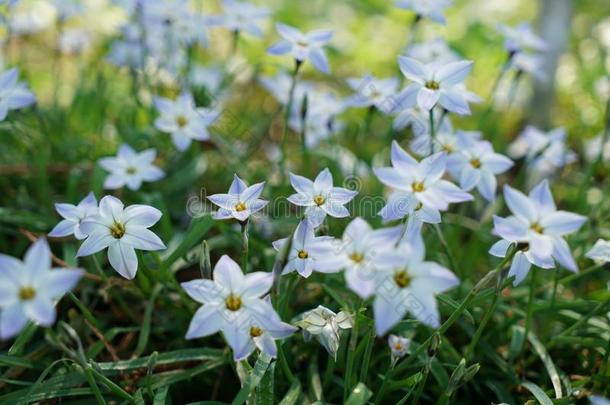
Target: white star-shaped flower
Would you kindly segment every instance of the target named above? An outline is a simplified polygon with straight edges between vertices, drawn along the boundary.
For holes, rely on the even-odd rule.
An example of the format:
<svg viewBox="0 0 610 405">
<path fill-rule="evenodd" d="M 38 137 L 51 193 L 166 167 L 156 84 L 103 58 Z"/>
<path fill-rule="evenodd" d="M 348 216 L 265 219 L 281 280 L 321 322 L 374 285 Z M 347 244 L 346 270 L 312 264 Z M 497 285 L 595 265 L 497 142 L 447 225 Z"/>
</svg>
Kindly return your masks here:
<svg viewBox="0 0 610 405">
<path fill-rule="evenodd" d="M 469 96 L 465 88 L 460 86 L 472 69 L 473 61 L 460 61 L 439 65 L 435 63 L 423 64 L 416 60 L 402 55 L 398 59 L 401 70 L 405 77 L 413 82 L 403 90 L 401 98 L 403 105 L 417 105 L 425 111 L 430 111 L 438 104 L 448 111 L 463 115 L 470 114 Z"/>
<path fill-rule="evenodd" d="M 210 26 L 222 26 L 234 32 L 245 32 L 255 37 L 259 38 L 263 38 L 263 32 L 257 23 L 265 19 L 271 14 L 267 8 L 259 7 L 247 2 L 232 0 L 222 0 L 223 9 L 223 13 L 219 15 L 207 17 L 207 21 Z"/>
<path fill-rule="evenodd" d="M 98 208 L 96 199 L 92 191 L 77 205 L 65 203 L 55 203 L 55 209 L 64 219 L 57 224 L 47 236 L 54 237 L 64 237 L 73 234 L 76 239 L 83 240 L 88 236 L 86 235 L 81 228 L 82 221 L 91 216 L 97 214 Z"/>
<path fill-rule="evenodd" d="M 465 133 L 457 133 L 457 152 L 450 157 L 451 161 L 452 171 L 456 176 L 462 189 L 469 191 L 476 187 L 484 198 L 489 201 L 494 201 L 497 184 L 496 175 L 503 173 L 513 166 L 512 160 L 505 156 L 494 152 L 492 144 L 487 141 L 479 140 Z"/>
<path fill-rule="evenodd" d="M 135 249 L 150 251 L 162 250 L 166 247 L 159 237 L 147 228 L 158 222 L 162 214 L 158 209 L 145 205 L 132 205 L 125 208 L 120 200 L 112 196 L 105 196 L 100 200 L 98 213 L 84 220 L 81 224 L 81 228 L 88 236 L 81 245 L 77 253 L 77 257 L 88 256 L 108 247 L 108 258 L 111 265 L 120 275 L 128 279 L 134 279 L 138 266 L 138 260 Z"/>
<path fill-rule="evenodd" d="M 117 189 L 126 185 L 130 190 L 138 190 L 141 186 L 143 182 L 153 182 L 159 180 L 165 176 L 164 172 L 156 166 L 152 164 L 156 157 L 157 151 L 151 148 L 138 153 L 127 144 L 122 144 L 119 149 L 116 157 L 106 157 L 99 160 L 100 166 L 110 173 L 105 179 L 104 184 L 104 189 Z"/>
<path fill-rule="evenodd" d="M 446 291 L 458 285 L 459 281 L 451 271 L 433 262 L 424 261 L 424 253 L 422 249 L 406 244 L 401 244 L 399 252 L 402 253 L 403 262 L 399 265 L 386 269 L 381 269 L 376 279 L 376 289 L 373 309 L 377 334 L 382 336 L 387 332 L 403 318 L 407 312 L 426 325 L 435 328 L 440 326 L 440 318 L 435 295 Z"/>
<path fill-rule="evenodd" d="M 354 191 L 339 187 L 334 187 L 332 175 L 327 167 L 319 173 L 314 182 L 304 177 L 290 173 L 291 184 L 297 193 L 290 196 L 287 200 L 296 205 L 306 207 L 305 215 L 315 228 L 319 226 L 324 220 L 327 214 L 333 217 L 342 218 L 349 216 L 349 211 L 344 205 L 348 203 L 357 195 L 357 191 Z"/>
<path fill-rule="evenodd" d="M 570 271 L 577 272 L 578 268 L 573 258 L 568 245 L 563 237 L 578 230 L 588 218 L 566 211 L 557 210 L 548 182 L 544 180 L 530 191 L 528 196 L 505 184 L 504 191 L 505 201 L 513 215 L 506 218 L 494 216 L 494 226 L 493 233 L 503 238 L 492 246 L 489 253 L 498 257 L 505 257 L 510 244 L 517 244 L 519 248 L 513 259 L 508 275 L 515 276 L 514 285 L 518 285 L 527 275 L 532 264 L 545 269 L 555 268 L 555 260 Z"/>
<path fill-rule="evenodd" d="M 217 262 L 213 272 L 213 280 L 198 279 L 187 282 L 181 284 L 191 298 L 202 304 L 193 317 L 187 331 L 186 338 L 191 339 L 208 336 L 221 331 L 234 354 L 235 362 L 244 359 L 257 347 L 271 356 L 275 358 L 276 350 L 274 340 L 285 338 L 297 329 L 283 322 L 273 308 L 268 300 L 262 298 L 270 289 L 273 283 L 273 274 L 264 272 L 253 272 L 244 275 L 238 264 L 225 255 Z"/>
<path fill-rule="evenodd" d="M 290 53 L 298 63 L 309 60 L 314 67 L 320 71 L 327 74 L 330 73 L 327 57 L 323 49 L 324 45 L 331 40 L 333 33 L 331 30 L 317 30 L 311 31 L 305 34 L 293 27 L 279 23 L 276 26 L 278 32 L 283 40 L 271 46 L 267 51 L 271 55 L 280 55 Z"/>
<path fill-rule="evenodd" d="M 51 268 L 51 253 L 46 240 L 41 238 L 36 241 L 27 251 L 22 261 L 7 255 L 0 254 L 0 339 L 9 339 L 20 332 L 29 319 L 47 328 L 55 322 L 56 316 L 55 305 L 58 300 L 76 286 L 84 271 L 80 269 Z"/>
<path fill-rule="evenodd" d="M 234 218 L 242 222 L 246 221 L 251 215 L 261 210 L 267 205 L 268 201 L 259 198 L 264 186 L 265 182 L 257 183 L 249 187 L 236 174 L 230 188 L 228 194 L 215 194 L 208 197 L 209 200 L 221 208 L 214 214 L 214 218 L 219 219 Z"/>
<path fill-rule="evenodd" d="M 298 225 L 294 233 L 286 265 L 283 270 L 282 274 L 286 274 L 295 271 L 305 278 L 309 277 L 313 271 L 328 273 L 338 272 L 340 269 L 336 262 L 341 259 L 336 255 L 340 247 L 335 238 L 328 236 L 324 236 L 316 237 L 314 228 L 310 221 L 302 220 Z M 272 243 L 276 250 L 280 251 L 288 239 L 281 239 Z"/>
<path fill-rule="evenodd" d="M 155 127 L 161 131 L 170 134 L 173 142 L 177 149 L 181 151 L 186 150 L 193 140 L 197 140 L 202 141 L 210 139 L 208 127 L 214 123 L 219 116 L 219 112 L 209 109 L 200 107 L 196 107 L 193 97 L 190 93 L 186 92 L 178 97 L 175 101 L 165 98 L 155 96 L 154 103 L 161 116 L 155 120 Z"/>
<path fill-rule="evenodd" d="M 17 82 L 19 74 L 17 68 L 13 68 L 0 74 L 0 121 L 3 121 L 6 117 L 9 111 L 24 108 L 36 102 L 36 97 L 29 91 L 24 83 Z"/>
<path fill-rule="evenodd" d="M 451 182 L 442 179 L 446 168 L 446 156 L 443 151 L 426 158 L 419 162 L 400 147 L 397 142 L 393 140 L 391 154 L 392 167 L 375 168 L 374 172 L 381 182 L 397 190 L 390 195 L 386 204 L 379 213 L 385 221 L 389 221 L 403 218 L 408 215 L 417 215 L 423 222 L 436 223 L 441 222 L 440 211 L 446 211 L 450 203 L 454 203 L 468 201 L 473 199 L 472 195 L 464 191 Z"/>
<path fill-rule="evenodd" d="M 452 5 L 451 0 L 398 0 L 394 3 L 396 7 L 403 9 L 411 10 L 416 13 L 417 19 L 428 18 L 432 21 L 436 22 L 440 24 L 445 24 L 446 20 L 443 14 L 444 9 Z"/>
</svg>

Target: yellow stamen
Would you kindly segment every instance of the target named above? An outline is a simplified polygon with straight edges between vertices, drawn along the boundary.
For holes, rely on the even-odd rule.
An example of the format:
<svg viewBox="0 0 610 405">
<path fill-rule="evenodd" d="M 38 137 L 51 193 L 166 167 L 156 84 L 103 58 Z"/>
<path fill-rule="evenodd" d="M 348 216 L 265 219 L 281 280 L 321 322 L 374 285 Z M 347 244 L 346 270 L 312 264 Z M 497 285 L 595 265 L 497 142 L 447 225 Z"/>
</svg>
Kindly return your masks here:
<svg viewBox="0 0 610 405">
<path fill-rule="evenodd" d="M 235 209 L 238 213 L 239 212 L 246 210 L 247 208 L 245 204 L 246 203 L 240 202 L 239 203 L 235 205 Z"/>
<path fill-rule="evenodd" d="M 325 203 L 325 198 L 323 196 L 319 195 L 318 195 L 314 197 L 313 200 L 316 205 L 320 206 Z"/>
<path fill-rule="evenodd" d="M 242 302 L 240 297 L 236 295 L 232 294 L 231 294 L 225 299 L 226 308 L 232 311 L 236 311 L 240 309 L 242 305 Z"/>
<path fill-rule="evenodd" d="M 19 298 L 23 301 L 31 300 L 35 298 L 36 294 L 36 291 L 30 286 L 23 286 L 19 291 Z"/>
<path fill-rule="evenodd" d="M 178 115 L 176 118 L 176 124 L 181 128 L 185 127 L 188 123 L 188 119 L 183 115 Z"/>
<path fill-rule="evenodd" d="M 134 167 L 131 167 L 131 166 L 126 169 L 126 173 L 132 175 L 136 173 L 137 171 L 138 170 Z"/>
<path fill-rule="evenodd" d="M 430 80 L 425 82 L 425 87 L 432 90 L 438 90 L 440 87 L 439 83 L 433 80 Z"/>
<path fill-rule="evenodd" d="M 118 239 L 122 238 L 125 233 L 125 227 L 122 223 L 116 222 L 110 227 L 110 232 L 113 237 L 117 239 Z"/>
<path fill-rule="evenodd" d="M 303 259 L 307 259 L 308 257 L 308 252 L 303 250 L 300 250 L 298 253 L 298 258 Z"/>
<path fill-rule="evenodd" d="M 254 338 L 254 337 L 258 337 L 262 335 L 263 331 L 262 329 L 256 326 L 252 326 L 250 329 L 250 336 Z"/>
<path fill-rule="evenodd" d="M 413 192 L 420 192 L 424 191 L 424 183 L 422 182 L 416 182 L 412 183 L 412 188 Z"/>
<path fill-rule="evenodd" d="M 470 163 L 473 168 L 477 169 L 481 167 L 481 161 L 479 159 L 475 158 L 471 160 L 470 159 Z"/>
<path fill-rule="evenodd" d="M 408 271 L 403 270 L 396 272 L 394 275 L 394 280 L 399 287 L 401 288 L 405 288 L 409 286 L 412 280 L 407 272 Z"/>
<path fill-rule="evenodd" d="M 544 230 L 538 223 L 534 223 L 530 226 L 530 230 L 531 229 L 537 233 L 541 234 L 545 231 Z"/>
<path fill-rule="evenodd" d="M 362 254 L 355 252 L 356 253 L 352 253 L 349 257 L 352 261 L 356 263 L 360 263 L 364 260 L 364 256 Z"/>
</svg>

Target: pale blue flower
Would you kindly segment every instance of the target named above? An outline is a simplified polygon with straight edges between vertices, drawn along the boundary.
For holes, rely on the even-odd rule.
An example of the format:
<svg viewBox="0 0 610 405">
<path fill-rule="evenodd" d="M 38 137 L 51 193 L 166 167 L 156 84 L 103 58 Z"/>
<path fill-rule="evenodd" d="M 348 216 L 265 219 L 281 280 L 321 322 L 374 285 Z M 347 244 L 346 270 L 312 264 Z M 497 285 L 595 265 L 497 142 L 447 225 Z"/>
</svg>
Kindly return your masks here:
<svg viewBox="0 0 610 405">
<path fill-rule="evenodd" d="M 520 284 L 527 275 L 532 264 L 547 269 L 556 267 L 555 261 L 570 271 L 577 273 L 578 269 L 564 236 L 577 231 L 588 218 L 566 211 L 557 210 L 548 182 L 544 180 L 530 191 L 528 196 L 505 184 L 504 195 L 506 203 L 513 215 L 506 218 L 494 216 L 494 234 L 503 238 L 491 247 L 490 254 L 499 257 L 505 257 L 507 250 L 511 244 L 518 244 L 519 248 L 513 259 L 508 275 L 515 276 L 514 285 Z"/>
<path fill-rule="evenodd" d="M 267 52 L 273 55 L 281 55 L 290 53 L 298 63 L 309 60 L 314 67 L 320 71 L 327 74 L 330 73 L 327 57 L 322 47 L 331 40 L 333 33 L 331 30 L 315 30 L 304 34 L 296 28 L 279 23 L 276 26 L 278 32 L 283 40 L 271 46 Z"/>
<path fill-rule="evenodd" d="M 159 237 L 147 228 L 158 222 L 162 215 L 161 211 L 153 207 L 145 205 L 132 205 L 125 208 L 120 200 L 112 196 L 105 196 L 100 200 L 98 213 L 83 220 L 81 224 L 81 229 L 88 236 L 81 245 L 77 253 L 77 257 L 88 256 L 108 248 L 108 258 L 111 265 L 120 275 L 128 279 L 134 279 L 138 268 L 138 260 L 135 249 L 150 251 L 162 250 L 166 247 Z"/>
<path fill-rule="evenodd" d="M 35 241 L 25 254 L 23 261 L 0 253 L 0 339 L 8 339 L 18 334 L 30 320 L 42 326 L 49 327 L 55 322 L 56 318 L 55 304 L 61 297 L 74 288 L 84 273 L 83 269 L 61 268 L 51 268 L 51 252 L 45 238 Z"/>
<path fill-rule="evenodd" d="M 186 336 L 188 340 L 212 335 L 220 331 L 233 351 L 234 360 L 238 361 L 247 358 L 256 347 L 273 357 L 277 356 L 274 340 L 286 338 L 298 329 L 282 321 L 269 301 L 262 298 L 269 292 L 273 283 L 273 273 L 253 272 L 244 275 L 238 264 L 226 255 L 223 255 L 214 267 L 213 280 L 198 279 L 181 284 L 189 296 L 203 305 L 197 311 L 191 321 Z"/>
</svg>

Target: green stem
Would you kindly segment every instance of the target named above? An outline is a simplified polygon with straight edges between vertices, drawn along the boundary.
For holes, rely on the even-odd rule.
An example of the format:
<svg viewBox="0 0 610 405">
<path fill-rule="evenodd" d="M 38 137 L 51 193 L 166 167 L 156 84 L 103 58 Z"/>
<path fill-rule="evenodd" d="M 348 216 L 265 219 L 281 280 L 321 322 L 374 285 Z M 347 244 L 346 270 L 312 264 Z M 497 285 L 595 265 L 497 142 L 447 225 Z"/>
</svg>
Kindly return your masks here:
<svg viewBox="0 0 610 405">
<path fill-rule="evenodd" d="M 353 327 L 351 330 L 350 336 L 349 349 L 347 355 L 346 370 L 344 384 L 344 396 L 343 401 L 346 401 L 351 391 L 351 383 L 353 370 L 353 366 L 356 349 L 357 346 L 359 322 L 359 313 L 363 303 L 363 300 L 361 299 L 358 305 L 354 316 L 355 318 Z"/>
<path fill-rule="evenodd" d="M 429 127 L 431 139 L 431 142 L 433 145 L 436 140 L 436 135 L 434 119 L 434 110 L 433 108 L 429 110 Z"/>
<path fill-rule="evenodd" d="M 535 287 L 537 271 L 537 268 L 534 266 L 531 273 L 530 292 L 528 302 L 526 321 L 525 328 L 525 332 L 524 336 L 527 337 L 531 327 L 531 323 L 533 315 L 533 304 L 535 292 Z M 523 350 L 523 345 L 521 349 Z M 525 339 L 524 342 L 525 344 Z"/>
<path fill-rule="evenodd" d="M 370 335 L 366 345 L 362 363 L 361 364 L 360 381 L 366 384 L 366 380 L 367 378 L 370 360 L 375 339 L 376 336 L 374 327 L 372 327 L 370 331 Z"/>
<path fill-rule="evenodd" d="M 478 342 L 487 324 L 490 320 L 494 313 L 499 303 L 501 292 L 501 288 L 498 288 L 490 306 L 489 307 L 471 340 L 466 352 L 465 358 L 468 359 L 471 357 Z"/>
<path fill-rule="evenodd" d="M 246 221 L 240 222 L 241 227 L 242 247 L 242 268 L 244 273 L 248 273 L 248 265 L 249 243 L 248 230 L 249 224 L 249 220 L 244 220 Z"/>
<path fill-rule="evenodd" d="M 552 294 L 551 299 L 551 309 L 553 309 L 555 305 L 556 299 L 556 295 L 558 286 L 559 278 L 559 269 L 556 269 L 554 273 L 554 278 Z"/>
<path fill-rule="evenodd" d="M 295 68 L 292 75 L 292 79 L 291 86 L 289 91 L 288 100 L 285 113 L 283 134 L 281 144 L 281 152 L 282 154 L 280 164 L 282 172 L 281 175 L 284 180 L 286 179 L 286 154 L 287 140 L 289 128 L 290 113 L 292 109 L 294 94 L 296 86 L 297 81 L 297 77 L 301 64 L 299 61 L 295 61 Z"/>
</svg>

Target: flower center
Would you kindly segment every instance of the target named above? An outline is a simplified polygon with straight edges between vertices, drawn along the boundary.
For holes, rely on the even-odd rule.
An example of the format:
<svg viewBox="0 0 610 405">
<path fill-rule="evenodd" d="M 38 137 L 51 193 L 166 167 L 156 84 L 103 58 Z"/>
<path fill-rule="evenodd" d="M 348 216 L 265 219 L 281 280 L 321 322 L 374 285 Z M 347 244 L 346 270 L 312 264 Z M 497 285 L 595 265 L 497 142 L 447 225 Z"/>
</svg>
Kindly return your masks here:
<svg viewBox="0 0 610 405">
<path fill-rule="evenodd" d="M 303 47 L 307 47 L 308 45 L 308 43 L 307 42 L 303 40 L 300 40 L 296 42 L 298 46 Z"/>
<path fill-rule="evenodd" d="M 318 195 L 314 197 L 313 200 L 316 205 L 320 206 L 325 203 L 325 198 L 323 196 L 319 195 Z"/>
<path fill-rule="evenodd" d="M 127 166 L 126 173 L 130 175 L 134 175 L 137 171 L 136 167 L 130 166 L 128 168 Z"/>
<path fill-rule="evenodd" d="M 534 223 L 529 227 L 535 232 L 541 234 L 545 231 L 544 230 L 538 223 Z"/>
<path fill-rule="evenodd" d="M 34 299 L 36 295 L 36 291 L 30 286 L 23 286 L 19 291 L 19 297 L 22 301 L 26 301 Z"/>
<path fill-rule="evenodd" d="M 439 83 L 433 80 L 429 80 L 425 82 L 425 87 L 432 90 L 438 90 L 440 87 Z"/>
<path fill-rule="evenodd" d="M 176 118 L 176 124 L 181 128 L 185 127 L 188 123 L 188 119 L 183 115 L 178 115 Z"/>
<path fill-rule="evenodd" d="M 298 254 L 297 255 L 299 259 L 307 259 L 308 257 L 308 252 L 304 250 L 299 250 Z"/>
<path fill-rule="evenodd" d="M 230 310 L 231 311 L 236 311 L 240 309 L 242 305 L 242 301 L 240 297 L 231 293 L 225 300 L 226 308 Z"/>
<path fill-rule="evenodd" d="M 481 167 L 481 161 L 477 158 L 473 158 L 475 159 L 470 160 L 470 163 L 473 168 L 477 169 Z"/>
<path fill-rule="evenodd" d="M 360 263 L 364 260 L 364 256 L 360 253 L 354 252 L 356 253 L 352 253 L 349 257 L 352 261 L 356 263 Z"/>
<path fill-rule="evenodd" d="M 125 227 L 122 223 L 116 222 L 114 222 L 112 226 L 110 228 L 110 232 L 113 237 L 117 239 L 118 239 L 122 238 L 125 233 Z"/>
<path fill-rule="evenodd" d="M 405 288 L 409 286 L 412 280 L 412 279 L 409 275 L 406 270 L 402 270 L 397 272 L 394 274 L 394 280 L 399 287 L 401 288 Z"/>
<path fill-rule="evenodd" d="M 412 184 L 412 188 L 413 192 L 420 192 L 424 191 L 424 183 L 422 182 L 413 182 Z"/>
<path fill-rule="evenodd" d="M 450 154 L 454 152 L 454 147 L 448 144 L 444 144 L 443 146 L 442 144 L 442 151 L 446 152 L 446 153 Z"/>
<path fill-rule="evenodd" d="M 258 337 L 262 335 L 263 331 L 262 329 L 256 326 L 252 326 L 250 329 L 250 336 L 253 338 Z"/>
<path fill-rule="evenodd" d="M 235 209 L 238 213 L 239 212 L 246 210 L 247 208 L 245 204 L 246 203 L 240 202 L 239 203 L 235 205 Z"/>
<path fill-rule="evenodd" d="M 403 346 L 401 343 L 396 343 L 394 347 L 396 351 L 397 350 L 398 351 L 402 350 Z"/>
</svg>

